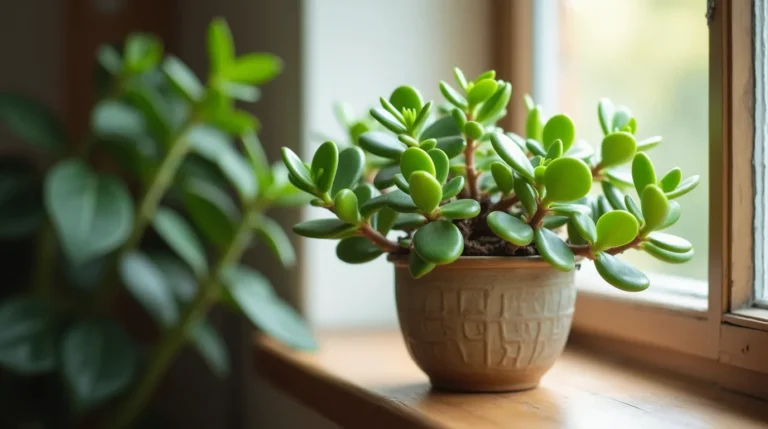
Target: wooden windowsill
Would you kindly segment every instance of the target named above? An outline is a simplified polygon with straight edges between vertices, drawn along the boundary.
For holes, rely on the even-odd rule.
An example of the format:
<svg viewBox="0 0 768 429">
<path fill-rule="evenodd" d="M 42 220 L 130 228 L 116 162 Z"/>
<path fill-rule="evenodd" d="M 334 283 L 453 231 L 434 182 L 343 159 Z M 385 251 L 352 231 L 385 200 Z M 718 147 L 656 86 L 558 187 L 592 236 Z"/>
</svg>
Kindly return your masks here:
<svg viewBox="0 0 768 429">
<path fill-rule="evenodd" d="M 502 394 L 458 394 L 431 390 L 425 375 L 411 362 L 399 332 L 320 334 L 320 351 L 313 354 L 295 352 L 267 338 L 259 337 L 256 341 L 256 361 L 260 373 L 278 387 L 341 426 L 352 428 L 469 428 L 476 429 L 501 427 L 538 428 L 710 428 L 747 428 L 768 427 L 768 402 L 726 391 L 705 383 L 643 368 L 613 359 L 607 359 L 583 347 L 569 347 L 553 368 L 543 379 L 539 388 L 523 392 Z"/>
</svg>

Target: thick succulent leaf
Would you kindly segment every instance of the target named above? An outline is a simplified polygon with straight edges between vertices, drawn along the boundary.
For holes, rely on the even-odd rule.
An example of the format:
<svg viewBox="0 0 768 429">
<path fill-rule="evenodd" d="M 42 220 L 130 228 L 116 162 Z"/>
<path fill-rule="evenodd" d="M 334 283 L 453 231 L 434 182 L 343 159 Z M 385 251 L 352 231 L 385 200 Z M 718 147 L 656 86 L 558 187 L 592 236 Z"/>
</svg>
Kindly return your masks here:
<svg viewBox="0 0 768 429">
<path fill-rule="evenodd" d="M 644 231 L 649 232 L 657 229 L 665 223 L 669 214 L 670 206 L 668 199 L 660 188 L 655 185 L 647 185 L 641 196 L 641 205 L 643 216 L 645 222 Z"/>
<path fill-rule="evenodd" d="M 603 194 L 608 200 L 612 207 L 617 210 L 627 210 L 624 199 L 624 194 L 615 186 L 609 182 L 603 180 L 601 183 Z"/>
<path fill-rule="evenodd" d="M 636 130 L 636 121 L 633 125 L 633 113 L 625 106 L 618 105 L 614 112 L 612 124 L 611 123 L 612 129 L 622 129 L 629 125 L 632 129 L 633 134 Z"/>
<path fill-rule="evenodd" d="M 448 137 L 460 136 L 461 131 L 457 126 L 455 120 L 450 116 L 445 116 L 430 124 L 430 126 L 425 129 L 419 137 L 421 141 L 431 138 L 438 139 L 438 147 L 444 150 L 444 148 L 441 148 L 439 143 L 441 138 Z"/>
<path fill-rule="evenodd" d="M 642 226 L 645 222 L 641 209 L 637 205 L 631 195 L 625 195 L 625 204 L 627 209 L 637 220 Z"/>
<path fill-rule="evenodd" d="M 436 264 L 447 264 L 453 262 L 461 256 L 464 248 L 464 239 L 457 227 L 449 221 L 443 220 L 439 220 L 430 223 L 418 229 L 414 235 L 413 240 L 414 249 L 425 261 Z"/>
<path fill-rule="evenodd" d="M 474 218 L 479 214 L 481 209 L 480 205 L 476 200 L 470 199 L 461 199 L 446 204 L 440 207 L 439 214 L 448 219 L 463 219 Z"/>
<path fill-rule="evenodd" d="M 662 136 L 653 136 L 642 140 L 637 143 L 637 151 L 646 151 L 658 145 L 662 142 Z"/>
<path fill-rule="evenodd" d="M 563 155 L 563 146 L 561 140 L 557 139 L 550 146 L 545 156 L 545 160 L 553 160 L 558 158 Z"/>
<path fill-rule="evenodd" d="M 370 111 L 370 115 L 378 122 L 383 126 L 394 133 L 399 134 L 406 133 L 407 129 L 398 121 L 394 118 L 392 118 L 390 114 L 384 110 L 377 108 L 372 108 Z"/>
<path fill-rule="evenodd" d="M 609 180 L 613 185 L 621 189 L 634 188 L 634 183 L 632 178 L 631 171 L 623 169 L 611 169 L 603 172 L 607 180 Z"/>
<path fill-rule="evenodd" d="M 430 213 L 435 210 L 439 204 L 443 199 L 442 194 L 442 187 L 438 180 L 427 172 L 423 171 L 415 171 L 410 176 L 409 184 L 410 188 L 410 195 L 413 202 L 422 212 Z"/>
<path fill-rule="evenodd" d="M 595 153 L 594 148 L 590 144 L 583 140 L 577 140 L 574 144 L 565 154 L 567 156 L 576 158 L 586 160 L 590 159 Z"/>
<path fill-rule="evenodd" d="M 385 235 L 389 232 L 397 218 L 401 214 L 387 207 L 383 207 L 375 216 L 375 220 L 376 230 L 381 234 Z"/>
<path fill-rule="evenodd" d="M 389 194 L 382 194 L 369 199 L 360 205 L 359 208 L 361 215 L 364 219 L 368 219 L 372 215 L 383 208 L 387 206 Z M 360 193 L 356 192 L 356 196 Z"/>
<path fill-rule="evenodd" d="M 0 366 L 13 372 L 26 375 L 39 374 L 53 370 L 56 366 L 57 356 L 56 347 L 57 343 L 56 332 L 56 323 L 53 310 L 43 301 L 33 297 L 23 296 L 12 298 L 7 298 L 0 305 L 0 344 Z"/>
<path fill-rule="evenodd" d="M 556 229 L 561 227 L 567 223 L 569 219 L 567 216 L 545 216 L 542 221 L 541 227 L 551 229 Z"/>
<path fill-rule="evenodd" d="M 393 91 L 389 98 L 389 102 L 400 111 L 404 109 L 413 109 L 418 112 L 420 111 L 423 105 L 423 99 L 420 93 L 414 88 L 410 86 L 400 86 Z"/>
<path fill-rule="evenodd" d="M 572 271 L 575 267 L 575 258 L 572 252 L 565 242 L 555 233 L 545 228 L 540 228 L 535 231 L 535 245 L 541 256 L 548 262 L 560 271 Z"/>
<path fill-rule="evenodd" d="M 641 249 L 652 256 L 662 261 L 675 264 L 687 262 L 691 260 L 694 254 L 693 248 L 685 252 L 676 252 L 667 250 L 656 245 L 650 242 L 645 242 L 641 244 Z"/>
<path fill-rule="evenodd" d="M 482 106 L 475 119 L 480 122 L 485 122 L 497 116 L 508 104 L 512 93 L 512 84 L 506 82 L 499 86 L 499 87 L 496 91 Z"/>
<path fill-rule="evenodd" d="M 283 147 L 281 152 L 284 163 L 289 170 L 292 181 L 297 182 L 296 186 L 306 191 L 311 192 L 315 189 L 314 182 L 310 171 L 299 157 L 290 149 L 286 147 Z"/>
<path fill-rule="evenodd" d="M 356 195 L 350 189 L 344 189 L 337 193 L 334 202 L 334 206 L 337 217 L 342 221 L 349 224 L 357 224 L 362 220 L 358 210 L 358 201 Z"/>
<path fill-rule="evenodd" d="M 582 212 L 576 212 L 571 215 L 571 223 L 581 237 L 589 243 L 594 243 L 597 239 L 597 231 L 595 223 L 590 216 Z"/>
<path fill-rule="evenodd" d="M 543 129 L 544 126 L 542 118 L 542 111 L 540 105 L 528 110 L 526 121 L 526 139 L 532 139 L 538 141 L 542 141 Z"/>
<path fill-rule="evenodd" d="M 694 189 L 698 184 L 700 180 L 700 176 L 694 175 L 683 180 L 675 189 L 671 191 L 666 193 L 667 199 L 674 199 L 684 195 L 688 193 Z"/>
<path fill-rule="evenodd" d="M 375 155 L 385 158 L 398 160 L 407 147 L 407 146 L 392 135 L 388 133 L 380 131 L 370 131 L 363 134 L 359 137 L 359 145 L 365 150 Z"/>
<path fill-rule="evenodd" d="M 443 81 L 440 81 L 439 86 L 441 92 L 448 102 L 462 110 L 466 110 L 468 106 L 468 103 L 464 96 L 457 91 L 449 84 Z"/>
<path fill-rule="evenodd" d="M 664 192 L 669 192 L 675 189 L 680 183 L 682 179 L 682 172 L 680 168 L 676 167 L 669 171 L 660 179 L 658 184 Z"/>
<path fill-rule="evenodd" d="M 612 209 L 608 200 L 603 195 L 599 195 L 595 201 L 593 213 L 593 219 L 598 219 L 606 213 L 610 212 Z"/>
<path fill-rule="evenodd" d="M 452 179 L 445 184 L 442 191 L 442 196 L 444 200 L 452 198 L 459 194 L 463 188 L 465 180 L 463 176 L 457 176 Z"/>
<path fill-rule="evenodd" d="M 331 192 L 332 197 L 342 189 L 351 189 L 356 186 L 362 176 L 365 164 L 365 156 L 362 150 L 357 147 L 353 146 L 340 151 L 339 156 L 338 167 Z"/>
<path fill-rule="evenodd" d="M 607 282 L 618 289 L 629 292 L 638 292 L 647 289 L 650 284 L 650 282 L 646 275 L 634 267 L 614 256 L 607 253 L 602 252 L 597 254 L 595 261 L 596 268 L 601 277 Z"/>
<path fill-rule="evenodd" d="M 374 186 L 379 189 L 387 189 L 395 184 L 395 175 L 400 174 L 400 166 L 396 164 L 382 168 L 376 175 L 374 178 Z"/>
<path fill-rule="evenodd" d="M 392 226 L 393 229 L 397 230 L 401 230 L 414 229 L 419 227 L 427 223 L 427 219 L 423 216 L 419 214 L 415 213 L 400 213 L 395 220 Z"/>
<path fill-rule="evenodd" d="M 634 216 L 627 211 L 619 210 L 615 210 L 604 214 L 598 220 L 596 226 L 597 238 L 592 249 L 597 252 L 612 248 L 619 247 L 629 243 L 636 238 L 639 228 L 638 222 Z"/>
<path fill-rule="evenodd" d="M 394 179 L 394 183 L 397 188 L 406 193 L 410 193 L 410 186 L 406 180 L 403 176 L 404 175 L 397 173 L 399 174 L 395 174 Z"/>
<path fill-rule="evenodd" d="M 339 219 L 331 218 L 325 219 L 318 219 L 301 222 L 293 227 L 293 231 L 297 234 L 301 236 L 310 238 L 337 239 L 345 237 L 353 233 L 357 230 L 357 226 L 352 224 L 346 223 Z"/>
<path fill-rule="evenodd" d="M 203 246 L 191 227 L 183 217 L 171 209 L 164 207 L 159 207 L 152 221 L 153 227 L 175 253 L 190 266 L 199 277 L 207 272 L 207 263 Z"/>
<path fill-rule="evenodd" d="M 217 377 L 223 378 L 231 373 L 229 353 L 225 342 L 210 323 L 202 321 L 191 330 L 190 339 L 194 344 L 199 354 Z"/>
<path fill-rule="evenodd" d="M 615 132 L 605 136 L 601 145 L 601 163 L 604 168 L 610 167 L 630 162 L 635 154 L 636 150 L 636 140 L 632 134 L 625 132 Z"/>
<path fill-rule="evenodd" d="M 490 137 L 493 147 L 497 153 L 503 160 L 520 174 L 532 181 L 534 180 L 534 170 L 528 158 L 518 145 L 511 140 L 508 136 L 500 133 L 495 133 Z"/>
<path fill-rule="evenodd" d="M 354 188 L 354 192 L 358 200 L 358 204 L 360 205 L 364 204 L 379 194 L 377 190 L 370 184 L 364 183 Z"/>
<path fill-rule="evenodd" d="M 592 174 L 590 168 L 581 160 L 575 158 L 565 157 L 553 160 L 546 168 L 544 182 L 547 193 L 547 200 L 557 202 L 564 202 L 577 200 L 585 196 L 590 191 L 592 183 Z"/>
<path fill-rule="evenodd" d="M 432 101 L 428 101 L 419 111 L 411 126 L 411 131 L 414 135 L 418 134 L 426 122 L 427 119 L 430 115 L 433 103 Z"/>
<path fill-rule="evenodd" d="M 571 118 L 564 114 L 556 115 L 549 119 L 543 129 L 542 138 L 543 147 L 548 150 L 555 140 L 560 140 L 562 144 L 563 152 L 567 152 L 573 144 L 575 139 L 575 127 Z"/>
<path fill-rule="evenodd" d="M 311 169 L 315 184 L 318 189 L 322 194 L 331 190 L 338 166 L 339 155 L 337 146 L 332 141 L 327 141 L 321 145 L 315 153 L 312 160 Z"/>
<path fill-rule="evenodd" d="M 430 149 L 427 153 L 432 160 L 435 168 L 435 177 L 441 184 L 444 183 L 448 176 L 449 170 L 449 165 L 450 161 L 446 154 L 442 150 L 438 149 Z"/>
<path fill-rule="evenodd" d="M 598 118 L 604 135 L 607 135 L 612 132 L 612 127 L 614 111 L 614 106 L 610 99 L 606 98 L 602 98 L 598 104 Z"/>
<path fill-rule="evenodd" d="M 567 216 L 571 216 L 577 213 L 581 213 L 591 215 L 591 207 L 581 204 L 574 203 L 564 204 L 554 204 L 550 206 L 550 210 L 554 213 L 558 215 Z"/>
<path fill-rule="evenodd" d="M 368 239 L 364 237 L 357 236 L 341 239 L 336 248 L 336 256 L 342 261 L 351 264 L 359 264 L 371 261 L 383 254 L 382 249 L 374 244 Z"/>
<path fill-rule="evenodd" d="M 469 104 L 473 106 L 488 100 L 496 91 L 498 87 L 497 81 L 492 78 L 477 81 L 467 93 L 467 100 Z"/>
<path fill-rule="evenodd" d="M 256 229 L 259 234 L 266 243 L 272 252 L 286 268 L 294 265 L 296 256 L 295 252 L 289 238 L 286 233 L 277 221 L 265 216 L 260 218 L 256 225 Z"/>
<path fill-rule="evenodd" d="M 487 220 L 488 225 L 493 232 L 501 238 L 517 246 L 525 246 L 531 243 L 534 237 L 534 231 L 528 224 L 523 222 L 519 219 L 505 212 L 499 211 L 494 211 L 488 215 Z"/>
<path fill-rule="evenodd" d="M 526 180 L 515 180 L 514 185 L 515 194 L 516 194 L 526 211 L 529 217 L 533 215 L 536 212 L 538 204 L 535 190 Z"/>
<path fill-rule="evenodd" d="M 235 227 L 240 215 L 237 207 L 230 197 L 219 188 L 205 181 L 195 179 L 185 182 L 183 200 L 192 221 L 205 238 L 222 248 L 228 245 L 235 233 Z"/>
<path fill-rule="evenodd" d="M 179 311 L 172 290 L 168 285 L 165 277 L 162 272 L 149 257 L 139 251 L 132 251 L 122 255 L 119 261 L 119 273 L 125 287 L 132 295 L 148 312 L 154 318 L 163 326 L 169 327 L 175 324 L 179 318 Z"/>
<path fill-rule="evenodd" d="M 399 190 L 395 190 L 386 194 L 385 197 L 386 205 L 397 212 L 404 213 L 414 213 L 419 211 L 419 209 L 415 204 L 411 196 Z"/>
<path fill-rule="evenodd" d="M 200 101 L 205 93 L 205 89 L 199 79 L 185 63 L 175 56 L 168 56 L 165 60 L 162 66 L 163 71 L 168 80 L 176 91 L 190 102 L 196 103 Z"/>
<path fill-rule="evenodd" d="M 642 195 L 643 191 L 647 185 L 653 184 L 655 185 L 657 181 L 654 167 L 649 157 L 644 153 L 639 152 L 634 157 L 632 164 L 632 176 L 634 185 L 638 195 Z"/>
<path fill-rule="evenodd" d="M 525 142 L 526 149 L 532 154 L 536 156 L 540 156 L 545 157 L 548 152 L 540 145 L 538 141 L 529 138 Z"/>
<path fill-rule="evenodd" d="M 434 177 L 436 173 L 435 165 L 428 153 L 420 148 L 416 147 L 411 147 L 404 151 L 400 158 L 400 170 L 406 180 L 410 182 L 411 175 L 416 171 L 424 171 Z"/>
<path fill-rule="evenodd" d="M 650 243 L 660 248 L 671 252 L 682 253 L 690 251 L 693 247 L 691 243 L 683 238 L 670 234 L 659 232 L 659 231 L 650 233 L 647 238 Z"/>
<path fill-rule="evenodd" d="M 476 140 L 482 137 L 485 132 L 483 126 L 479 123 L 475 121 L 469 121 L 465 123 L 464 129 L 464 133 L 468 139 L 472 140 Z"/>
<path fill-rule="evenodd" d="M 662 230 L 667 228 L 675 224 L 679 219 L 681 215 L 681 209 L 679 204 L 675 201 L 669 201 L 669 213 L 666 219 L 663 224 L 655 230 Z"/>
<path fill-rule="evenodd" d="M 449 136 L 445 137 L 437 138 L 437 143 L 436 148 L 441 150 L 446 153 L 449 159 L 452 159 L 461 154 L 462 154 L 466 147 L 466 141 L 460 136 Z"/>
<path fill-rule="evenodd" d="M 191 147 L 197 153 L 217 166 L 223 175 L 227 177 L 231 183 L 239 193 L 243 201 L 250 201 L 256 196 L 258 183 L 249 162 L 233 147 L 228 136 L 221 131 L 209 126 L 198 126 L 191 130 L 188 135 Z"/>
<path fill-rule="evenodd" d="M 430 272 L 435 268 L 437 264 L 432 263 L 428 262 L 421 258 L 417 252 L 411 251 L 409 255 L 409 271 L 412 277 L 416 279 L 420 278 L 424 276 Z"/>
<path fill-rule="evenodd" d="M 584 245 L 589 244 L 581 235 L 577 229 L 572 219 L 567 222 L 568 243 L 575 245 Z"/>
<path fill-rule="evenodd" d="M 511 192 L 514 186 L 514 176 L 510 167 L 505 164 L 498 162 L 494 162 L 491 166 L 491 170 L 492 176 L 498 188 L 503 194 L 507 194 Z"/>
</svg>

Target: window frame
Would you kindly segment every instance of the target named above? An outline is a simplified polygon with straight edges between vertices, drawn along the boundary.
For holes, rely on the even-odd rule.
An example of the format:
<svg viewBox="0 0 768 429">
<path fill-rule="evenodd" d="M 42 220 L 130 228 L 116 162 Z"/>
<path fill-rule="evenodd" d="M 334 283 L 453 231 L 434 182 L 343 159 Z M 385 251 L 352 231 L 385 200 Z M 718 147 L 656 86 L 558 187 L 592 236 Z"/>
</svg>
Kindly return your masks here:
<svg viewBox="0 0 768 429">
<path fill-rule="evenodd" d="M 710 175 L 708 301 L 707 311 L 687 310 L 641 299 L 596 293 L 592 290 L 579 290 L 573 324 L 574 331 L 662 348 L 768 374 L 768 361 L 758 358 L 768 353 L 768 310 L 754 307 L 754 187 L 753 152 L 754 130 L 754 96 L 753 29 L 755 0 L 709 0 L 701 3 L 709 28 L 709 171 Z M 499 76 L 510 81 L 518 94 L 528 92 L 532 86 L 532 30 L 531 26 L 532 0 L 507 1 L 497 0 L 494 4 L 494 19 L 504 22 L 494 36 L 496 68 Z M 505 126 L 519 127 L 524 121 L 525 111 L 512 108 Z M 504 27 L 521 28 L 527 32 L 509 30 Z M 518 64 L 528 65 L 526 70 Z"/>
</svg>

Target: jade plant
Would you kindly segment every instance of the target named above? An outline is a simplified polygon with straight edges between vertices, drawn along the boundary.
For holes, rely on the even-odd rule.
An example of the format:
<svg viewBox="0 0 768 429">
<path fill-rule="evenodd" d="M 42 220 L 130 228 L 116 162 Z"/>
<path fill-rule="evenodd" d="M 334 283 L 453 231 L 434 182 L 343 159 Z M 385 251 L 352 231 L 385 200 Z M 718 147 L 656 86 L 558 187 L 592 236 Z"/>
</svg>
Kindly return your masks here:
<svg viewBox="0 0 768 429">
<path fill-rule="evenodd" d="M 494 70 L 486 72 L 469 81 L 459 68 L 453 70 L 458 88 L 442 80 L 438 85 L 447 102 L 436 110 L 432 101 L 425 102 L 419 91 L 409 86 L 399 86 L 369 114 L 382 128 L 361 133 L 354 145 L 340 150 L 331 140 L 320 145 L 310 163 L 305 163 L 288 148 L 283 148 L 283 159 L 289 171 L 289 181 L 314 197 L 310 204 L 330 210 L 334 217 L 303 222 L 294 227 L 294 232 L 305 237 L 339 240 L 336 255 L 346 263 L 364 263 L 385 253 L 407 256 L 412 277 L 424 277 L 438 265 L 449 264 L 463 256 L 540 256 L 560 271 L 572 271 L 581 257 L 593 260 L 600 275 L 611 285 L 630 292 L 646 289 L 650 282 L 643 273 L 615 256 L 627 250 L 638 249 L 669 263 L 682 263 L 693 258 L 692 245 L 684 239 L 661 231 L 680 219 L 680 207 L 675 200 L 697 187 L 699 176 L 683 177 L 679 167 L 658 175 L 646 151 L 661 143 L 661 137 L 637 138 L 637 120 L 629 109 L 602 98 L 596 111 L 604 136 L 597 152 L 583 140 L 578 140 L 572 118 L 561 113 L 545 119 L 541 106 L 525 95 L 527 110 L 525 136 L 503 130 L 496 123 L 505 116 L 512 93 L 511 84 L 496 78 Z M 373 176 L 363 174 L 370 156 L 385 160 Z M 433 109 L 441 113 L 432 121 Z"/>
<path fill-rule="evenodd" d="M 128 35 L 122 50 L 106 45 L 98 51 L 98 76 L 103 95 L 92 110 L 88 130 L 79 147 L 50 111 L 27 96 L 5 92 L 0 95 L 0 122 L 35 151 L 36 164 L 18 158 L 0 167 L 0 200 L 3 216 L 0 237 L 6 244 L 38 238 L 29 277 L 0 302 L 0 375 L 47 377 L 54 390 L 63 380 L 65 411 L 52 428 L 96 414 L 115 427 L 129 427 L 147 405 L 168 367 L 185 344 L 193 344 L 217 376 L 229 373 L 227 348 L 205 315 L 217 303 L 250 319 L 257 327 L 289 345 L 300 348 L 314 348 L 314 340 L 298 314 L 276 294 L 264 276 L 239 262 L 245 251 L 261 240 L 285 266 L 293 264 L 294 254 L 288 237 L 275 220 L 264 214 L 269 207 L 295 204 L 299 191 L 290 184 L 282 162 L 270 167 L 256 135 L 260 124 L 253 115 L 236 107 L 235 101 L 253 102 L 259 98 L 259 86 L 273 79 L 283 66 L 277 57 L 262 52 L 235 56 L 231 33 L 225 21 L 216 18 L 208 29 L 209 75 L 203 82 L 177 57 L 164 55 L 161 41 L 147 34 Z M 153 333 L 142 335 L 143 318 L 129 311 L 125 300 L 137 302 L 154 322 Z M 17 410 L 9 406 L 0 421 L 14 427 L 33 424 L 23 415 L 9 422 Z M 20 380 L 2 386 L 9 389 L 24 383 Z M 40 413 L 43 419 L 54 419 L 48 411 Z M 34 164 L 48 166 L 35 171 Z"/>
</svg>

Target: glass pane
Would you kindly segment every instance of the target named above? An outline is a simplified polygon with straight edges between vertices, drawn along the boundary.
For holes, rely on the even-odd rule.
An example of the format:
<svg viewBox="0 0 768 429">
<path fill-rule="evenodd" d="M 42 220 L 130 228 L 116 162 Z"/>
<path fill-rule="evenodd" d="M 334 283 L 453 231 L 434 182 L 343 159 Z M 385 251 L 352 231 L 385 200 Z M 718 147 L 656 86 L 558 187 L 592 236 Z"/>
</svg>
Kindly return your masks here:
<svg viewBox="0 0 768 429">
<path fill-rule="evenodd" d="M 754 114 L 755 122 L 754 159 L 755 187 L 754 215 L 755 219 L 755 262 L 755 298 L 760 306 L 768 308 L 768 257 L 768 207 L 766 203 L 768 199 L 768 181 L 766 181 L 766 168 L 768 161 L 766 146 L 768 142 L 768 123 L 765 119 L 768 106 L 768 82 L 766 78 L 768 71 L 768 55 L 755 55 L 755 110 Z M 765 21 L 768 16 L 768 1 L 758 0 L 755 3 L 755 23 L 754 52 L 759 53 L 765 53 L 768 48 L 768 26 Z"/>
<path fill-rule="evenodd" d="M 576 122 L 578 136 L 598 148 L 602 137 L 596 108 L 599 98 L 608 97 L 615 103 L 628 106 L 634 113 L 638 123 L 637 139 L 660 135 L 665 139 L 662 145 L 649 151 L 659 178 L 671 168 L 679 166 L 685 177 L 695 174 L 702 175 L 700 185 L 691 193 L 678 199 L 683 213 L 679 222 L 666 231 L 686 238 L 694 244 L 697 253 L 692 261 L 682 265 L 669 265 L 638 251 L 628 251 L 624 257 L 645 271 L 675 276 L 682 276 L 703 281 L 707 280 L 708 223 L 708 35 L 703 2 L 686 0 L 558 0 L 540 2 L 533 21 L 538 28 L 534 45 L 536 54 L 534 96 L 549 114 L 566 111 Z M 695 286 L 697 293 L 706 293 L 706 282 L 686 282 L 686 290 Z M 542 27 L 548 30 L 556 27 L 559 34 L 540 37 Z M 546 53 L 555 48 L 559 57 Z M 560 25 L 552 26 L 552 20 L 560 21 Z"/>
</svg>

